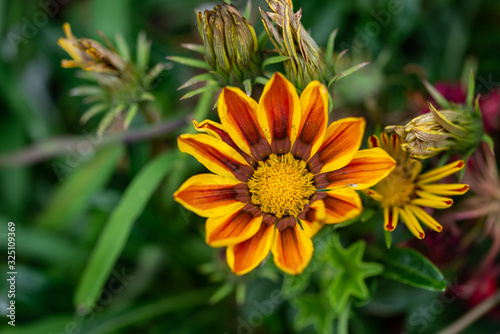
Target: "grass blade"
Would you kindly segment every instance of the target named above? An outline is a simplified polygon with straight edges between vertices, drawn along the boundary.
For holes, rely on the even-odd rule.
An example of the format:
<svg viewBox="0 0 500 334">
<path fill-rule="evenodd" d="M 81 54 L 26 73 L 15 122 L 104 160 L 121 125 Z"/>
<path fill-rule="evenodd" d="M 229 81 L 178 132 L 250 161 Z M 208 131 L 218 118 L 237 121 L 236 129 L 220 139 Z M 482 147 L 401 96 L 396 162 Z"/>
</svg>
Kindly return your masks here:
<svg viewBox="0 0 500 334">
<path fill-rule="evenodd" d="M 109 218 L 93 251 L 90 259 L 82 275 L 75 294 L 74 302 L 77 307 L 84 307 L 91 309 L 95 304 L 108 277 L 123 249 L 130 233 L 133 223 L 141 213 L 161 181 L 174 164 L 174 152 L 167 152 L 154 160 L 144 167 L 127 188 L 120 202 Z"/>
</svg>

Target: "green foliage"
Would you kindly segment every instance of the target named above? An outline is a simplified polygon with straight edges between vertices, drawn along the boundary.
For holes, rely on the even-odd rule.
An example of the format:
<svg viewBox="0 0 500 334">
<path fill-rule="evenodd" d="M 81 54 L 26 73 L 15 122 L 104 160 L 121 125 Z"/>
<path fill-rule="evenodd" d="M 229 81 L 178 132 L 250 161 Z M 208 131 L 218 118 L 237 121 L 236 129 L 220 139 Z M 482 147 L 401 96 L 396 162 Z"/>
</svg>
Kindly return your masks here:
<svg viewBox="0 0 500 334">
<path fill-rule="evenodd" d="M 343 248 L 338 237 L 334 236 L 328 244 L 328 262 L 332 264 L 335 272 L 332 282 L 328 283 L 327 292 L 332 308 L 338 312 L 342 312 L 345 308 L 351 296 L 358 298 L 360 300 L 365 300 L 369 298 L 369 291 L 366 285 L 365 280 L 369 277 L 380 275 L 383 271 L 383 266 L 377 263 L 367 262 L 363 262 L 363 256 L 366 245 L 363 240 L 357 241 L 347 248 Z"/>
<path fill-rule="evenodd" d="M 446 281 L 443 275 L 435 265 L 419 253 L 411 249 L 393 248 L 386 253 L 382 260 L 386 267 L 383 273 L 384 277 L 404 283 L 413 286 L 433 291 L 444 291 L 446 288 Z"/>
<path fill-rule="evenodd" d="M 155 190 L 163 179 L 165 175 L 173 166 L 173 152 L 167 152 L 150 162 L 136 177 L 127 188 L 121 201 L 111 215 L 102 232 L 97 244 L 85 269 L 82 275 L 74 298 L 74 302 L 77 307 L 93 308 L 98 298 L 105 281 L 124 247 L 130 233 L 132 225 L 143 210 Z"/>
</svg>

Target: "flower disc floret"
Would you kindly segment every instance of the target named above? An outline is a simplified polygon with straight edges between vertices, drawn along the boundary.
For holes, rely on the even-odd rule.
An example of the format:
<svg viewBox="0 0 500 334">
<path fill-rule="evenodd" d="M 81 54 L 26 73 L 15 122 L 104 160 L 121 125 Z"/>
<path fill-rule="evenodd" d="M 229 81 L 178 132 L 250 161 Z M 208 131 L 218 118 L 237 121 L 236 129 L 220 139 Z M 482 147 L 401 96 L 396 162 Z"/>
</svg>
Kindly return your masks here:
<svg viewBox="0 0 500 334">
<path fill-rule="evenodd" d="M 313 183 L 314 175 L 307 170 L 305 161 L 300 160 L 296 160 L 292 154 L 288 154 L 280 156 L 272 154 L 267 161 L 261 162 L 248 182 L 249 191 L 251 192 L 251 201 L 258 206 L 262 212 L 274 214 L 278 219 L 285 215 L 290 215 L 296 217 L 303 211 L 305 205 L 309 204 L 309 200 L 316 190 Z"/>
</svg>

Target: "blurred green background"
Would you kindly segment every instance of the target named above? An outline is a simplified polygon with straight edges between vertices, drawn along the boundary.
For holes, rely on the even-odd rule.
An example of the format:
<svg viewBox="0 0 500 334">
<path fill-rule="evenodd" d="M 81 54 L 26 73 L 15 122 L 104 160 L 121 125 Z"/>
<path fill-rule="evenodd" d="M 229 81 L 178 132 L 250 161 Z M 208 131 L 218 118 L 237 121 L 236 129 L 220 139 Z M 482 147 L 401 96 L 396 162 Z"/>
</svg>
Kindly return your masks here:
<svg viewBox="0 0 500 334">
<path fill-rule="evenodd" d="M 195 10 L 211 8 L 218 3 L 193 0 L 174 1 L 160 0 L 64 0 L 16 1 L 0 0 L 0 222 L 1 258 L 7 258 L 7 222 L 16 223 L 16 328 L 7 326 L 8 318 L 1 317 L 0 332 L 8 333 L 293 333 L 294 307 L 285 301 L 276 302 L 260 319 L 250 320 L 254 311 L 281 286 L 281 278 L 264 272 L 237 277 L 230 273 L 220 250 L 211 248 L 204 243 L 204 220 L 173 202 L 171 193 L 190 175 L 205 170 L 193 158 L 177 155 L 176 136 L 191 129 L 189 122 L 196 107 L 197 98 L 179 101 L 184 92 L 176 89 L 198 71 L 173 63 L 160 75 L 153 93 L 163 121 L 172 120 L 173 127 L 146 140 L 134 140 L 128 144 L 102 145 L 94 135 L 97 119 L 82 126 L 79 119 L 86 109 L 81 98 L 68 96 L 69 91 L 82 83 L 75 69 L 61 69 L 60 61 L 69 57 L 57 45 L 58 38 L 63 36 L 62 24 L 69 21 L 76 36 L 101 40 L 98 29 L 110 38 L 120 31 L 132 47 L 139 32 L 144 30 L 152 43 L 151 66 L 171 55 L 194 56 L 180 44 L 199 42 Z M 364 115 L 372 127 L 406 119 L 421 108 L 418 96 L 426 96 L 419 80 L 459 82 L 471 67 L 477 69 L 477 92 L 487 94 L 500 85 L 500 1 L 453 0 L 349 1 L 294 0 L 295 11 L 302 6 L 302 22 L 320 45 L 325 45 L 331 30 L 339 28 L 335 51 L 350 49 L 344 66 L 370 60 L 371 65 L 337 84 L 332 119 L 348 115 Z M 354 333 L 433 333 L 467 309 L 462 301 L 450 302 L 441 313 L 424 324 L 411 323 L 411 314 L 440 295 L 389 282 L 381 283 L 371 304 L 356 315 Z M 125 243 L 101 249 L 102 254 L 116 254 L 118 261 L 110 264 L 114 271 L 99 272 L 99 265 L 82 279 L 85 266 L 104 230 L 112 220 L 114 230 L 108 230 L 109 242 Z M 94 311 L 75 305 L 77 286 L 83 281 L 91 283 L 93 276 L 106 275 L 106 284 Z M 486 318 L 469 329 L 469 333 L 492 332 L 498 324 Z M 258 6 L 268 8 L 264 1 L 253 1 L 252 21 L 258 34 L 263 30 L 258 14 Z M 3 314 L 8 301 L 6 279 L 1 279 L 0 306 Z M 135 209 L 110 215 L 124 197 Z M 216 120 L 215 111 L 202 110 L 201 114 Z M 142 177 L 143 184 L 131 189 L 131 182 Z M 146 128 L 140 118 L 130 128 Z M 232 1 L 243 11 L 246 0 Z M 65 144 L 82 143 L 80 152 Z M 1 273 L 8 272 L 6 261 L 1 260 Z M 11 153 L 31 146 L 20 155 Z M 147 164 L 158 156 L 157 165 Z M 141 174 L 146 165 L 149 173 Z"/>
</svg>

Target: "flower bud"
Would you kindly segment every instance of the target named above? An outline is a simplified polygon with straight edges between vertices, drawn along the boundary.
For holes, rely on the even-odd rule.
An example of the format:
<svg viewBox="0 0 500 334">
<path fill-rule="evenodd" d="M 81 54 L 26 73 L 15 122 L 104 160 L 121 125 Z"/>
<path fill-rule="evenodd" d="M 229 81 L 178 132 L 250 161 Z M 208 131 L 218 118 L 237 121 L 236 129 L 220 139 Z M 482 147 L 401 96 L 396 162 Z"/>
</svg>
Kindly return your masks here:
<svg viewBox="0 0 500 334">
<path fill-rule="evenodd" d="M 300 10 L 294 14 L 291 0 L 266 0 L 272 12 L 265 12 L 261 9 L 262 22 L 271 41 L 274 45 L 280 55 L 289 57 L 289 59 L 284 61 L 285 70 L 288 77 L 299 90 L 303 90 L 310 81 L 317 80 L 328 85 L 333 75 L 333 71 L 328 65 L 320 49 L 316 43 L 308 33 L 300 22 L 302 12 Z"/>
<path fill-rule="evenodd" d="M 395 131 L 399 137 L 403 139 L 402 149 L 409 152 L 414 158 L 425 159 L 434 156 L 443 151 L 447 151 L 451 154 L 468 154 L 477 147 L 483 137 L 483 130 L 480 113 L 471 110 L 463 106 L 459 106 L 455 109 L 438 111 L 429 103 L 430 112 L 416 117 L 407 124 L 403 126 L 389 126 L 384 129 L 388 132 Z"/>
<path fill-rule="evenodd" d="M 260 73 L 260 57 L 258 51 L 258 44 L 257 37 L 253 28 L 235 7 L 228 4 L 224 3 L 217 6 L 212 10 L 205 10 L 205 13 L 198 12 L 198 25 L 200 34 L 203 42 L 205 59 L 214 72 L 219 74 L 218 79 L 222 85 L 236 85 L 248 79 L 252 79 Z"/>
</svg>

